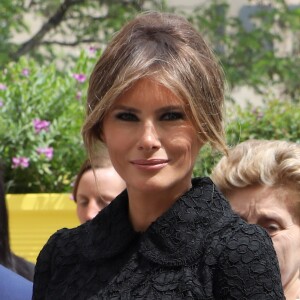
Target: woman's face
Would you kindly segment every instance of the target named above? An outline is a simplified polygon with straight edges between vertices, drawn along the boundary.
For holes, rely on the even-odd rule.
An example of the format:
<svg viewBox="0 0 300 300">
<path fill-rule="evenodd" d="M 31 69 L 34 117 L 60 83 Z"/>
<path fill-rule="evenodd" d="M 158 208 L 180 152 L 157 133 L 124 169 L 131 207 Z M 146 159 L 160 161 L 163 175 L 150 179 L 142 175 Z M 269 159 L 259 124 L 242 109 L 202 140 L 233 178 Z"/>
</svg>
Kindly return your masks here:
<svg viewBox="0 0 300 300">
<path fill-rule="evenodd" d="M 103 131 L 102 138 L 107 146 L 111 160 L 115 168 L 126 183 L 128 191 L 134 190 L 141 192 L 170 191 L 184 192 L 190 187 L 193 167 L 199 150 L 202 145 L 197 136 L 196 132 L 189 119 L 185 114 L 183 104 L 171 91 L 151 79 L 141 79 L 131 88 L 120 96 L 105 117 L 103 123 Z"/>
<path fill-rule="evenodd" d="M 77 215 L 81 223 L 83 223 L 93 218 L 119 194 L 126 188 L 125 184 L 121 177 L 118 174 L 112 166 L 107 168 L 99 168 L 95 170 L 95 175 L 93 170 L 89 170 L 84 173 L 81 178 L 78 187 L 76 197 Z"/>
<path fill-rule="evenodd" d="M 233 209 L 244 219 L 249 223 L 257 224 L 265 228 L 271 237 L 278 257 L 281 273 L 282 281 L 284 289 L 287 289 L 293 282 L 298 281 L 298 289 L 299 287 L 300 250 L 300 233 L 299 218 L 294 217 L 295 213 L 295 205 L 299 200 L 299 194 L 292 190 L 280 188 L 265 187 L 262 186 L 258 187 L 248 187 L 230 192 L 228 198 Z"/>
</svg>

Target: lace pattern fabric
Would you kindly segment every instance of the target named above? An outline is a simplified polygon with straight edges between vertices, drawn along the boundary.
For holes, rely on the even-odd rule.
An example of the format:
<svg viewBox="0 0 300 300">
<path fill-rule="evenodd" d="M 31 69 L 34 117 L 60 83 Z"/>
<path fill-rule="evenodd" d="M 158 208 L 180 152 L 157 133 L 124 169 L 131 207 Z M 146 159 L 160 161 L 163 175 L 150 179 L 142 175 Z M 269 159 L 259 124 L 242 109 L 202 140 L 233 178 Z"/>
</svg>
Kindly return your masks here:
<svg viewBox="0 0 300 300">
<path fill-rule="evenodd" d="M 193 188 L 175 202 L 173 206 L 150 226 L 147 231 L 141 234 L 134 232 L 128 217 L 128 199 L 126 190 L 93 220 L 74 229 L 63 229 L 52 236 L 42 250 L 38 258 L 34 283 L 34 299 L 171 299 L 236 299 L 240 300 L 247 299 L 284 299 L 277 260 L 271 240 L 263 229 L 255 225 L 249 225 L 232 212 L 228 203 L 208 178 L 193 179 Z"/>
</svg>

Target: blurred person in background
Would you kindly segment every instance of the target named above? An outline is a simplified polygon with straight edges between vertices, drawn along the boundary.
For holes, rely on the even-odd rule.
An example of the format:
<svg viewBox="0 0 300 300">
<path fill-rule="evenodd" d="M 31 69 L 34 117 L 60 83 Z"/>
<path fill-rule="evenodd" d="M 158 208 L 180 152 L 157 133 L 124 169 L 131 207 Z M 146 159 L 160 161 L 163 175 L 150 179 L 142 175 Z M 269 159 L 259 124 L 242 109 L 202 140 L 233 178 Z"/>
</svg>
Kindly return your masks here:
<svg viewBox="0 0 300 300">
<path fill-rule="evenodd" d="M 231 149 L 228 156 L 224 156 L 215 167 L 212 172 L 212 179 L 221 191 L 228 199 L 234 211 L 249 223 L 257 224 L 265 228 L 271 237 L 278 257 L 284 291 L 287 300 L 292 300 L 299 299 L 300 295 L 300 182 L 300 145 L 296 143 L 276 140 L 271 141 L 265 140 L 248 140 Z"/>
<path fill-rule="evenodd" d="M 113 167 L 109 158 L 107 155 L 102 155 L 104 156 L 97 160 L 93 168 L 89 159 L 85 160 L 80 169 L 75 181 L 72 195 L 77 207 L 77 215 L 81 223 L 85 222 L 92 219 L 118 195 L 126 188 L 125 183 Z"/>
<path fill-rule="evenodd" d="M 12 252 L 10 247 L 9 228 L 9 218 L 6 204 L 5 193 L 5 189 L 3 179 L 3 167 L 1 164 L 0 169 L 0 264 L 22 276 L 28 280 L 33 281 L 34 271 L 34 264 L 17 255 Z"/>
</svg>

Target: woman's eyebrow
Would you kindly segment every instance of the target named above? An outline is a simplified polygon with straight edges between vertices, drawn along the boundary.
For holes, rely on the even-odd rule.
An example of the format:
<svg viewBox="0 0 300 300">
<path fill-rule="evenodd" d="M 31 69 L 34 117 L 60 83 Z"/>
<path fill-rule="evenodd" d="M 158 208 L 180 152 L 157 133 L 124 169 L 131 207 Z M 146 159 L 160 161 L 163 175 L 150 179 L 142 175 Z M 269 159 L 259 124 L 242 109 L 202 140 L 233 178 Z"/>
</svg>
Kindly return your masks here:
<svg viewBox="0 0 300 300">
<path fill-rule="evenodd" d="M 180 110 L 180 111 L 185 109 L 184 108 L 183 105 L 179 104 L 177 105 L 171 105 L 163 106 L 154 111 L 156 112 L 154 113 L 161 113 L 169 111 Z M 128 112 L 136 113 L 140 113 L 142 110 L 137 109 L 130 106 L 123 105 L 121 104 L 117 104 L 111 109 L 114 110 L 124 110 Z"/>
<path fill-rule="evenodd" d="M 259 214 L 258 217 L 261 221 L 266 222 L 274 221 L 277 222 L 282 222 L 284 221 L 284 217 L 283 219 L 279 214 L 275 213 L 274 213 L 263 212 Z"/>
<path fill-rule="evenodd" d="M 180 110 L 180 111 L 184 110 L 184 107 L 180 104 L 176 105 L 172 105 L 164 106 L 156 110 L 157 114 L 158 113 L 169 111 L 176 111 Z"/>
<path fill-rule="evenodd" d="M 125 110 L 129 112 L 137 113 L 141 111 L 137 109 L 129 106 L 123 105 L 114 105 L 116 106 L 112 107 L 112 110 Z"/>
</svg>

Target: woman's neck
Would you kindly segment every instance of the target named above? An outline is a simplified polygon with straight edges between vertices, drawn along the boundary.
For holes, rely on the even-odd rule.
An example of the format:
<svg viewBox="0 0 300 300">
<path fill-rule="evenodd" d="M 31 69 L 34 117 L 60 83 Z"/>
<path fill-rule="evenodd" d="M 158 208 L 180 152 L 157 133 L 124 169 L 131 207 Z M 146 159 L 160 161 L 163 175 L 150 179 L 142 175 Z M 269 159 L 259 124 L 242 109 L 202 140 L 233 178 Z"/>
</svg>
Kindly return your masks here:
<svg viewBox="0 0 300 300">
<path fill-rule="evenodd" d="M 284 291 L 286 299 L 287 300 L 293 300 L 300 299 L 300 280 L 299 276 L 295 276 L 293 280 L 289 282 L 285 287 L 284 285 Z"/>
<path fill-rule="evenodd" d="M 130 189 L 130 187 L 127 187 L 129 202 L 129 214 L 131 222 L 135 231 L 140 232 L 144 232 L 153 222 L 170 208 L 180 196 L 188 190 L 191 186 L 188 186 L 183 189 L 169 189 L 163 192 L 159 191 L 138 191 Z"/>
</svg>

